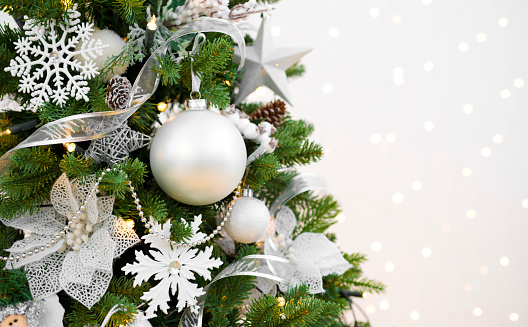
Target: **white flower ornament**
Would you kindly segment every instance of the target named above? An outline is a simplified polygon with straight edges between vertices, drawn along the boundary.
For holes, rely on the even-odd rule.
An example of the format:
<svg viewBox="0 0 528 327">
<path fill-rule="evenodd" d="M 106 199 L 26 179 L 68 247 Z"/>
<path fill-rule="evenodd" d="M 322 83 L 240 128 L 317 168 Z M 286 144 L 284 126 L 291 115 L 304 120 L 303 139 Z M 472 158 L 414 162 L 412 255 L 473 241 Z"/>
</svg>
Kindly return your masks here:
<svg viewBox="0 0 528 327">
<path fill-rule="evenodd" d="M 218 267 L 223 263 L 219 258 L 211 259 L 212 246 L 206 247 L 202 253 L 196 248 L 182 247 L 172 248 L 170 244 L 164 240 L 170 237 L 171 224 L 169 219 L 163 226 L 151 219 L 150 223 L 152 227 L 153 233 L 141 237 L 154 249 L 149 252 L 151 256 L 146 255 L 139 251 L 135 252 L 137 262 L 125 266 L 121 269 L 127 274 L 136 274 L 134 285 L 140 285 L 143 281 L 147 281 L 152 277 L 160 282 L 141 296 L 141 300 L 150 301 L 149 306 L 145 313 L 148 318 L 155 316 L 155 312 L 158 307 L 166 314 L 169 307 L 170 295 L 174 296 L 178 291 L 177 300 L 177 310 L 181 311 L 188 306 L 194 308 L 197 302 L 196 298 L 204 293 L 204 289 L 189 281 L 195 279 L 195 272 L 206 280 L 211 280 L 210 269 Z M 201 215 L 195 217 L 191 225 L 193 236 L 187 243 L 192 243 L 205 238 L 205 234 L 198 231 L 201 221 Z"/>
<path fill-rule="evenodd" d="M 77 180 L 70 182 L 64 173 L 58 179 L 53 186 L 51 193 L 51 206 L 43 206 L 37 214 L 25 214 L 21 218 L 12 220 L 1 220 L 4 224 L 30 232 L 29 236 L 15 243 L 8 251 L 15 256 L 40 247 L 50 245 L 46 250 L 22 258 L 10 267 L 15 268 L 25 266 L 27 278 L 33 298 L 40 299 L 63 290 L 72 297 L 90 309 L 104 294 L 112 277 L 113 259 L 121 255 L 125 250 L 139 241 L 138 235 L 122 219 L 112 215 L 114 198 L 106 196 L 98 197 L 90 191 L 95 182 L 94 177 L 85 180 L 84 184 Z M 56 237 L 77 211 L 81 211 L 78 221 L 71 226 L 65 237 L 57 241 Z"/>
</svg>

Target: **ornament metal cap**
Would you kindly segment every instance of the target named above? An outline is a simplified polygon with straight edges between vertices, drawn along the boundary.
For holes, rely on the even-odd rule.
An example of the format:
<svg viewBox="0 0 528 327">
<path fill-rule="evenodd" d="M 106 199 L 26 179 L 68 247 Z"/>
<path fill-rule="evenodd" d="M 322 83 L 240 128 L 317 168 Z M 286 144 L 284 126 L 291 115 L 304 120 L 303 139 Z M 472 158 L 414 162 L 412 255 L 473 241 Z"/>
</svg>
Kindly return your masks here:
<svg viewBox="0 0 528 327">
<path fill-rule="evenodd" d="M 198 110 L 207 109 L 207 103 L 205 99 L 189 99 L 191 100 L 187 100 L 187 109 L 190 110 Z"/>
<path fill-rule="evenodd" d="M 242 196 L 245 197 L 253 197 L 253 191 L 251 189 L 247 188 L 248 189 L 244 189 L 242 192 Z"/>
</svg>

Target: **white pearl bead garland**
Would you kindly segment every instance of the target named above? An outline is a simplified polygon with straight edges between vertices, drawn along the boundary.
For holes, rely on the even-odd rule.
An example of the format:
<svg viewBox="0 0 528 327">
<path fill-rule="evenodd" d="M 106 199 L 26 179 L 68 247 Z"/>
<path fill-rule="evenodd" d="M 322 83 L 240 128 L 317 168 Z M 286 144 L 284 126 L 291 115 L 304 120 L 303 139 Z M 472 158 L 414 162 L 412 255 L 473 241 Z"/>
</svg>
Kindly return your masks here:
<svg viewBox="0 0 528 327">
<path fill-rule="evenodd" d="M 90 192 L 91 193 L 77 212 L 72 216 L 67 225 L 63 227 L 63 230 L 55 234 L 55 239 L 43 246 L 35 248 L 31 251 L 21 253 L 20 255 L 5 257 L 0 256 L 0 260 L 12 262 L 18 262 L 20 259 L 28 257 L 43 251 L 55 244 L 60 240 L 65 237 L 70 228 L 75 227 L 80 218 L 84 213 L 81 212 L 86 208 L 86 206 L 93 198 L 92 192 L 94 194 L 99 193 L 99 185 L 106 172 L 117 171 L 117 168 L 107 168 L 106 171 L 103 171 Z M 210 240 L 219 233 L 230 215 L 233 207 L 234 201 L 240 194 L 241 188 L 240 183 L 237 187 L 234 198 L 228 206 L 225 216 L 219 226 L 210 234 L 203 239 L 190 244 L 184 243 L 178 243 L 162 236 L 152 230 L 150 224 L 144 216 L 141 205 L 131 181 L 129 179 L 128 183 L 131 193 L 133 199 L 142 221 L 145 227 L 148 231 L 151 234 L 165 240 L 173 246 L 180 247 L 194 247 L 202 244 Z M 129 177 L 125 172 L 125 178 Z"/>
</svg>

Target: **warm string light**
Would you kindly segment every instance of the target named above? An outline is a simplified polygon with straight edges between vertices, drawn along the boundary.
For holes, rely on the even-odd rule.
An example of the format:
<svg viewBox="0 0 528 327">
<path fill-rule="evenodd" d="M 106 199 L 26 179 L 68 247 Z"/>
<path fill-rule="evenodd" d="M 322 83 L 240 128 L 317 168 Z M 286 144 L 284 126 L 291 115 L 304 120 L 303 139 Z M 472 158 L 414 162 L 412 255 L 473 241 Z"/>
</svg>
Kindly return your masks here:
<svg viewBox="0 0 528 327">
<path fill-rule="evenodd" d="M 422 182 L 417 180 L 418 181 L 414 181 L 411 186 L 413 190 L 418 191 L 420 191 L 423 187 L 423 186 Z"/>
<path fill-rule="evenodd" d="M 462 43 L 459 43 L 458 47 L 459 51 L 463 53 L 467 53 L 469 50 L 469 44 L 465 42 L 460 42 Z"/>
<path fill-rule="evenodd" d="M 376 7 L 372 7 L 369 11 L 370 16 L 374 18 L 378 18 L 381 14 L 381 13 L 380 9 Z"/>
<path fill-rule="evenodd" d="M 371 247 L 373 251 L 377 252 L 381 251 L 383 247 L 381 243 L 377 241 L 372 243 Z"/>
<path fill-rule="evenodd" d="M 334 88 L 332 84 L 325 84 L 322 89 L 324 94 L 329 94 L 333 92 Z"/>
<path fill-rule="evenodd" d="M 392 17 L 392 22 L 397 25 L 401 23 L 402 21 L 402 16 L 397 14 Z"/>
<path fill-rule="evenodd" d="M 65 143 L 63 144 L 65 148 L 66 148 L 68 152 L 74 152 L 76 148 L 76 144 L 74 143 Z"/>
<path fill-rule="evenodd" d="M 335 28 L 330 28 L 329 31 L 329 36 L 333 38 L 336 38 L 340 36 L 340 31 L 339 29 L 334 27 Z"/>
<path fill-rule="evenodd" d="M 124 220 L 127 225 L 130 229 L 133 229 L 135 225 L 135 224 L 134 220 L 130 219 L 125 219 L 127 220 Z"/>
<path fill-rule="evenodd" d="M 145 34 L 144 45 L 147 50 L 151 50 L 150 49 L 153 45 L 157 29 L 156 19 L 156 15 L 153 15 L 150 20 L 147 24 L 147 26 Z"/>
<path fill-rule="evenodd" d="M 6 130 L 0 133 L 0 136 L 9 135 L 11 134 L 11 130 L 10 129 L 6 129 Z"/>
<path fill-rule="evenodd" d="M 159 102 L 157 106 L 158 111 L 162 112 L 166 111 L 166 110 L 168 106 L 168 104 L 164 102 Z"/>
<path fill-rule="evenodd" d="M 426 258 L 430 257 L 432 255 L 432 251 L 431 248 L 427 247 L 426 247 L 422 249 L 422 256 Z"/>
<path fill-rule="evenodd" d="M 157 30 L 156 17 L 157 16 L 153 15 L 150 20 L 147 24 L 147 28 L 153 31 Z"/>
</svg>

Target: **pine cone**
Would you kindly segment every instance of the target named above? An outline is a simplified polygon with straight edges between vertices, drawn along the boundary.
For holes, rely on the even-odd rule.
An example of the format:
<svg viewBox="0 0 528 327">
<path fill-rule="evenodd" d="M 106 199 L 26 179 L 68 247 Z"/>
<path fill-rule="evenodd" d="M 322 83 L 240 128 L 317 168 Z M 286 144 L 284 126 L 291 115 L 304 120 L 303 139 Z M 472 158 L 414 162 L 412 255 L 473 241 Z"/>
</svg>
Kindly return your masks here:
<svg viewBox="0 0 528 327">
<path fill-rule="evenodd" d="M 260 119 L 264 119 L 276 127 L 277 127 L 282 123 L 287 112 L 286 109 L 286 103 L 279 99 L 278 100 L 272 101 L 266 104 L 261 106 L 253 112 L 250 116 L 250 120 Z"/>
<path fill-rule="evenodd" d="M 116 75 L 108 82 L 106 97 L 105 101 L 111 109 L 116 110 L 124 109 L 131 95 L 132 86 L 129 80 L 125 77 Z"/>
</svg>

